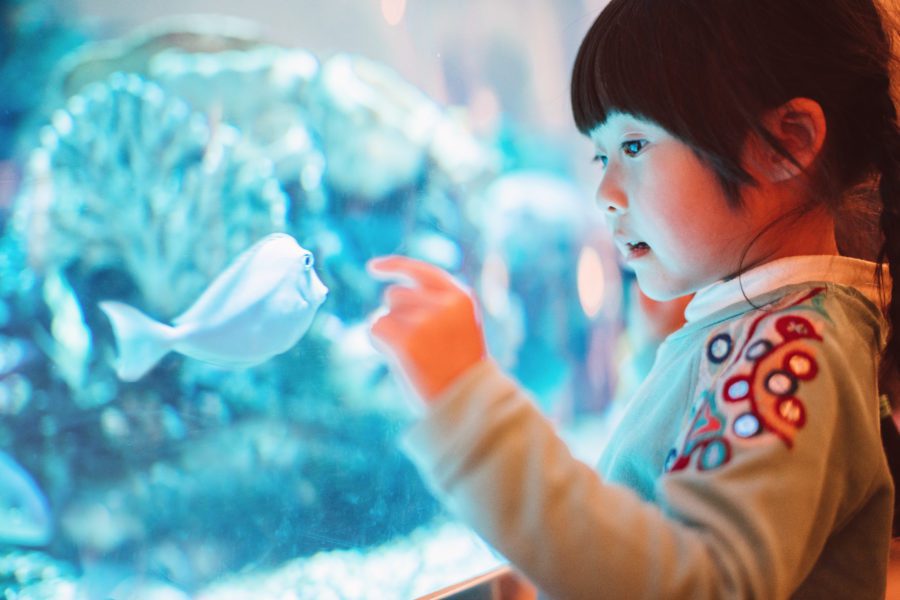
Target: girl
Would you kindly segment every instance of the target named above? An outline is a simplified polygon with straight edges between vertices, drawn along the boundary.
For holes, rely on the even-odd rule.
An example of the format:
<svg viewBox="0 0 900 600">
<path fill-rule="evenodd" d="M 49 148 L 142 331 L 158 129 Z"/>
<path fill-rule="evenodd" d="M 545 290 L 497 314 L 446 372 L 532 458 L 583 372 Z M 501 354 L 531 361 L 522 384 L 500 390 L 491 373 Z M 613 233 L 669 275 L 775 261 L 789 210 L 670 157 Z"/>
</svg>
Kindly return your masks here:
<svg viewBox="0 0 900 600">
<path fill-rule="evenodd" d="M 889 83 L 890 36 L 873 0 L 611 0 L 584 39 L 573 70 L 572 99 L 576 124 L 593 142 L 601 178 L 596 197 L 623 257 L 648 297 L 663 300 L 696 293 L 685 311 L 686 323 L 660 345 L 652 371 L 630 402 L 600 461 L 599 475 L 576 460 L 519 388 L 487 357 L 474 304 L 466 290 L 437 268 L 399 256 L 374 260 L 369 267 L 380 278 L 406 280 L 385 290 L 386 312 L 371 325 L 374 337 L 429 409 L 404 439 L 409 453 L 449 506 L 550 596 L 562 598 L 883 597 L 894 497 L 888 462 L 880 438 L 879 417 L 886 413 L 884 397 L 900 363 L 900 302 L 889 302 L 900 286 L 900 131 Z M 865 246 L 844 239 L 847 206 L 865 205 L 866 197 L 881 202 L 878 263 L 846 255 Z"/>
</svg>

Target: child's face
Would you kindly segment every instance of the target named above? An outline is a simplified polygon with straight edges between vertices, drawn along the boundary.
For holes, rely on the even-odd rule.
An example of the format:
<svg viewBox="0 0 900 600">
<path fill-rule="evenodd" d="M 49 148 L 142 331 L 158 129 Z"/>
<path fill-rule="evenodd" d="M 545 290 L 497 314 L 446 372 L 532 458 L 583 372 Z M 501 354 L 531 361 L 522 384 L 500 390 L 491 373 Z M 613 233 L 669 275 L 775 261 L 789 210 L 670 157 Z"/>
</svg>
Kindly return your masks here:
<svg viewBox="0 0 900 600">
<path fill-rule="evenodd" d="M 606 121 L 590 132 L 603 175 L 597 191 L 597 200 L 613 233 L 616 245 L 628 267 L 633 268 L 642 291 L 655 300 L 665 300 L 687 294 L 735 273 L 739 267 L 743 250 L 761 227 L 760 218 L 745 211 L 730 208 L 713 170 L 702 162 L 689 147 L 654 123 L 621 113 L 612 113 Z"/>
</svg>

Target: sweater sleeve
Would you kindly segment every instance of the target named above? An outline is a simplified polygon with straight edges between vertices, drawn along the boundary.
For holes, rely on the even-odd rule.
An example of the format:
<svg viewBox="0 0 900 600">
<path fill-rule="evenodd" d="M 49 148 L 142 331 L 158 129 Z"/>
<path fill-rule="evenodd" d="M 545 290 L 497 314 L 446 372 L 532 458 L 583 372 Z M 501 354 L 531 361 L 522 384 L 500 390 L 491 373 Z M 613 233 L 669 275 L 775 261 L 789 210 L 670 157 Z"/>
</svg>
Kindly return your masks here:
<svg viewBox="0 0 900 600">
<path fill-rule="evenodd" d="M 406 449 L 425 477 L 453 511 L 553 598 L 786 598 L 806 577 L 827 538 L 854 500 L 847 498 L 843 473 L 850 467 L 833 451 L 833 442 L 851 411 L 840 410 L 838 401 L 855 409 L 865 403 L 865 390 L 849 377 L 846 351 L 837 344 L 827 344 L 808 316 L 780 314 L 742 334 L 728 333 L 710 340 L 706 380 L 666 465 L 660 465 L 657 504 L 642 501 L 631 489 L 605 483 L 595 471 L 572 457 L 566 446 L 527 396 L 491 362 L 483 362 L 464 375 L 405 439 Z M 877 419 L 862 409 L 857 417 L 873 439 L 877 439 Z M 866 478 L 860 474 L 858 496 L 866 494 Z"/>
</svg>

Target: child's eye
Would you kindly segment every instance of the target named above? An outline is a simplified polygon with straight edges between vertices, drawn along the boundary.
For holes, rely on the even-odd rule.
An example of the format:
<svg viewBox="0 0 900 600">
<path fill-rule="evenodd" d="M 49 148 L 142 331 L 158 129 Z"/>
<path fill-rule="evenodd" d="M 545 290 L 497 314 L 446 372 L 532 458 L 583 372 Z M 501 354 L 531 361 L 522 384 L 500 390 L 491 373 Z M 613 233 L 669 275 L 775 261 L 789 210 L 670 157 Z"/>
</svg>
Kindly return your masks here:
<svg viewBox="0 0 900 600">
<path fill-rule="evenodd" d="M 627 141 L 622 144 L 622 148 L 627 156 L 635 156 L 649 143 L 645 140 L 633 140 L 631 141 Z"/>
<path fill-rule="evenodd" d="M 606 155 L 596 154 L 593 159 L 593 162 L 597 163 L 601 163 L 604 168 L 606 167 L 608 162 L 608 158 Z"/>
</svg>

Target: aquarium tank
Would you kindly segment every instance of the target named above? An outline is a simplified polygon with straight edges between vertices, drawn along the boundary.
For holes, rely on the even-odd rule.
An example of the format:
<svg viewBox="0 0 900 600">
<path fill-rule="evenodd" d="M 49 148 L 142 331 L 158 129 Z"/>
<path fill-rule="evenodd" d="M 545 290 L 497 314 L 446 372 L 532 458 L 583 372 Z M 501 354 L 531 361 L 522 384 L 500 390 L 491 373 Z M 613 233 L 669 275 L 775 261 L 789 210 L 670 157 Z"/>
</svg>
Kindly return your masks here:
<svg viewBox="0 0 900 600">
<path fill-rule="evenodd" d="M 366 333 L 384 285 L 368 276 L 364 266 L 371 257 L 394 252 L 426 260 L 449 270 L 479 295 L 489 350 L 580 449 L 594 442 L 579 433 L 605 413 L 617 384 L 614 371 L 622 328 L 623 280 L 595 211 L 583 172 L 591 157 L 570 123 L 566 85 L 575 44 L 604 2 L 451 3 L 360 0 L 337 2 L 195 2 L 115 3 L 108 0 L 0 0 L 0 143 L 0 599 L 272 599 L 419 598 L 490 571 L 505 561 L 442 507 L 397 444 L 416 410 Z"/>
</svg>

